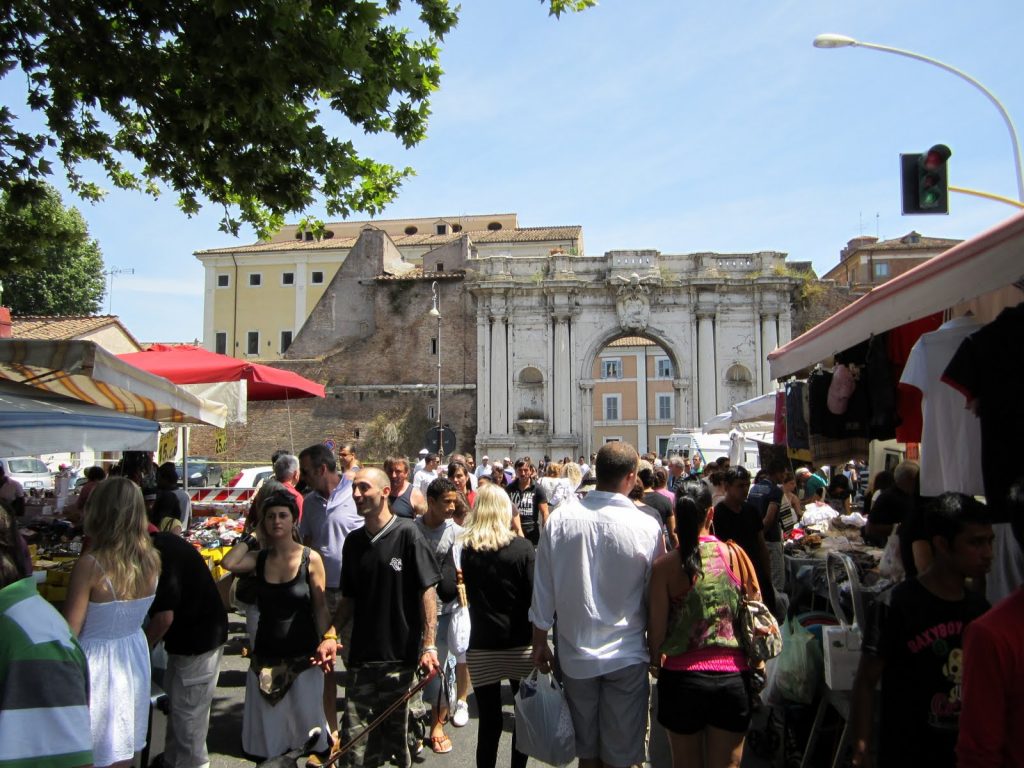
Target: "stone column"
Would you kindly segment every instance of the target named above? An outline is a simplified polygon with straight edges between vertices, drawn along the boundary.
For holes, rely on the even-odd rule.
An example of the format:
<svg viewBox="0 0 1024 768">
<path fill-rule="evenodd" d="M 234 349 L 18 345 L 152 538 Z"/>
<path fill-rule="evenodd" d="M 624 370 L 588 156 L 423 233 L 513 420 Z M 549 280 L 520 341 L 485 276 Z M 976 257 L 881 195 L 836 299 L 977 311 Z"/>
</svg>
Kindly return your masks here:
<svg viewBox="0 0 1024 768">
<path fill-rule="evenodd" d="M 215 315 L 217 291 L 216 282 L 216 268 L 214 264 L 208 262 L 204 264 L 205 271 L 204 294 L 203 346 L 209 351 L 215 351 L 216 340 Z M 228 355 L 234 355 L 233 347 L 234 339 L 229 337 L 226 351 Z M 232 284 L 231 291 L 223 292 L 228 296 L 232 296 L 235 288 Z M 230 279 L 233 280 L 237 279 L 237 269 Z"/>
<path fill-rule="evenodd" d="M 689 418 L 685 392 L 688 387 L 687 379 L 677 377 L 673 379 L 672 383 L 674 391 L 674 421 L 673 428 L 680 428 L 685 426 L 688 422 Z"/>
<path fill-rule="evenodd" d="M 571 392 L 570 388 L 571 374 L 569 343 L 569 315 L 564 313 L 554 315 L 555 326 L 554 331 L 553 349 L 554 355 L 553 384 L 554 406 L 552 416 L 552 430 L 555 435 L 567 435 L 571 433 Z"/>
<path fill-rule="evenodd" d="M 485 383 L 477 388 L 477 425 L 478 435 L 485 435 L 490 436 L 493 432 L 491 425 L 490 398 L 489 378 L 491 369 L 491 325 L 490 318 L 482 312 L 477 313 L 477 374 L 476 381 Z"/>
<path fill-rule="evenodd" d="M 792 316 L 790 311 L 787 307 L 779 314 L 779 346 L 784 345 L 792 340 Z"/>
<path fill-rule="evenodd" d="M 773 391 L 773 387 L 767 355 L 776 348 L 778 344 L 777 319 L 776 314 L 761 314 L 761 352 L 762 358 L 760 362 L 762 367 L 761 386 L 762 393 L 767 393 Z"/>
<path fill-rule="evenodd" d="M 698 392 L 698 421 L 701 425 L 717 413 L 717 382 L 714 323 L 715 313 L 707 312 L 699 312 L 697 316 L 698 320 L 698 351 L 697 362 L 699 387 Z"/>
<path fill-rule="evenodd" d="M 578 448 L 578 453 L 589 456 L 593 450 L 592 441 L 594 416 L 593 405 L 593 397 L 594 381 L 589 379 L 579 381 L 581 393 L 581 423 L 579 429 L 581 443 Z"/>
<path fill-rule="evenodd" d="M 491 413 L 490 426 L 492 435 L 510 435 L 510 426 L 508 418 L 508 373 L 507 316 L 491 316 L 491 368 L 490 385 Z"/>
</svg>

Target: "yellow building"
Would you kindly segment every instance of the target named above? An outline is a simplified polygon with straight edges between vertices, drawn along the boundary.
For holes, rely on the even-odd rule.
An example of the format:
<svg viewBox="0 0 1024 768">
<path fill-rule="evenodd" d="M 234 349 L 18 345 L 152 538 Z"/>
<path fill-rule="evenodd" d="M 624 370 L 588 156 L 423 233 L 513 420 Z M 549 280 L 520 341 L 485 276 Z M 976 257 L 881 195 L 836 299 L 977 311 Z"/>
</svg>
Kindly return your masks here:
<svg viewBox="0 0 1024 768">
<path fill-rule="evenodd" d="M 616 340 L 603 349 L 595 362 L 592 374 L 594 383 L 593 398 L 593 447 L 612 441 L 625 441 L 635 446 L 641 452 L 652 451 L 660 455 L 665 455 L 667 442 L 675 423 L 673 378 L 679 374 L 673 370 L 671 359 L 655 342 L 642 337 L 628 336 Z"/>
<path fill-rule="evenodd" d="M 410 265 L 420 265 L 424 255 L 467 236 L 474 256 L 548 256 L 552 248 L 561 248 L 568 252 L 583 253 L 582 232 L 579 226 L 530 228 L 519 227 L 515 213 L 328 223 L 320 240 L 292 225 L 285 226 L 269 240 L 242 246 L 203 250 L 194 254 L 205 266 L 204 347 L 213 351 L 238 357 L 266 359 L 279 359 L 307 319 L 363 230 L 369 228 L 385 231 Z M 435 271 L 444 272 L 444 263 L 437 263 Z"/>
</svg>

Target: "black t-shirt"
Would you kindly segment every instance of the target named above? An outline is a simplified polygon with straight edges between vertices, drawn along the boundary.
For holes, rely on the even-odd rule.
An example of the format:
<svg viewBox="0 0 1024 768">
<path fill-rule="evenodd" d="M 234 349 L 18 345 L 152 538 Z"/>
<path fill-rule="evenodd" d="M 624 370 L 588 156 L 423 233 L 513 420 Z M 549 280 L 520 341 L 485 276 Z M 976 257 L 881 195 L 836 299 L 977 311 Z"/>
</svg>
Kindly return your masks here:
<svg viewBox="0 0 1024 768">
<path fill-rule="evenodd" d="M 761 590 L 767 601 L 774 601 L 770 575 L 766 569 L 769 565 L 761 560 L 758 542 L 758 535 L 764 528 L 761 516 L 757 508 L 748 502 L 743 502 L 739 512 L 735 512 L 722 501 L 714 507 L 713 534 L 722 541 L 735 541 L 747 554 L 754 565 Z"/>
<path fill-rule="evenodd" d="M 412 666 L 419 660 L 423 626 L 421 593 L 440 582 L 440 569 L 434 554 L 413 521 L 394 516 L 385 527 L 372 537 L 364 527 L 351 532 L 344 542 L 342 554 L 341 588 L 343 596 L 355 600 L 353 633 L 350 651 L 350 663 L 356 666 L 370 662 L 398 662 Z"/>
<path fill-rule="evenodd" d="M 548 503 L 547 493 L 541 484 L 531 484 L 524 489 L 520 488 L 516 480 L 505 488 L 514 506 L 518 511 L 524 536 L 535 545 L 538 543 L 540 534 L 539 505 Z"/>
<path fill-rule="evenodd" d="M 879 754 L 879 766 L 925 766 L 932 768 L 955 765 L 955 749 L 960 711 L 963 662 L 962 639 L 965 626 L 986 611 L 989 604 L 979 595 L 967 591 L 960 601 L 948 601 L 935 596 L 914 577 L 894 588 L 888 609 L 883 612 L 876 628 L 865 636 L 864 652 L 886 660 L 882 678 Z"/>
<path fill-rule="evenodd" d="M 766 518 L 770 503 L 774 503 L 781 508 L 783 494 L 780 487 L 768 480 L 764 480 L 751 486 L 747 499 L 747 503 L 754 505 L 759 511 L 762 521 Z M 782 535 L 780 516 L 777 512 L 775 524 L 764 526 L 765 537 L 766 541 L 781 542 Z"/>
<path fill-rule="evenodd" d="M 1003 310 L 996 319 L 964 340 L 945 369 L 942 380 L 978 402 L 977 412 L 980 419 L 982 475 L 988 509 L 994 523 L 1008 523 L 1010 518 L 1006 503 L 1011 484 L 1020 476 L 1020 464 L 1015 451 L 1006 449 L 1012 436 L 1019 433 L 1024 426 L 1024 401 L 1020 396 L 1021 383 L 1024 378 L 1024 357 L 1011 345 L 1024 334 L 1024 302 L 1015 307 Z"/>
<path fill-rule="evenodd" d="M 529 646 L 532 642 L 532 627 L 528 614 L 532 597 L 535 556 L 535 548 L 522 538 L 516 537 L 506 546 L 496 551 L 478 551 L 464 546 L 461 553 L 461 563 L 471 619 L 470 649 L 494 650 Z M 445 587 L 444 594 L 454 596 L 456 579 L 453 554 L 450 550 L 444 562 L 442 583 Z"/>
<path fill-rule="evenodd" d="M 157 493 L 153 506 L 151 516 L 151 520 L 153 524 L 159 527 L 162 520 L 169 517 L 185 523 L 185 509 L 183 505 L 182 500 L 174 490 L 159 489 Z"/>
<path fill-rule="evenodd" d="M 669 517 L 673 514 L 673 506 L 671 501 L 664 495 L 656 491 L 650 491 L 644 494 L 643 503 L 654 508 L 658 513 L 661 519 L 662 524 L 667 526 Z"/>
<path fill-rule="evenodd" d="M 174 612 L 173 622 L 164 637 L 165 648 L 168 653 L 182 655 L 197 655 L 213 650 L 226 642 L 228 619 L 217 586 L 205 561 L 196 549 L 175 533 L 154 533 L 151 538 L 161 557 L 161 570 L 155 598 L 149 612 L 151 616 L 160 612 L 170 610 Z"/>
<path fill-rule="evenodd" d="M 872 505 L 869 521 L 874 524 L 894 525 L 900 524 L 898 535 L 901 556 L 907 577 L 916 576 L 917 570 L 914 562 L 912 545 L 917 540 L 927 540 L 922 506 L 915 498 L 896 487 L 882 491 Z M 885 542 L 875 541 L 876 546 L 884 546 Z"/>
</svg>

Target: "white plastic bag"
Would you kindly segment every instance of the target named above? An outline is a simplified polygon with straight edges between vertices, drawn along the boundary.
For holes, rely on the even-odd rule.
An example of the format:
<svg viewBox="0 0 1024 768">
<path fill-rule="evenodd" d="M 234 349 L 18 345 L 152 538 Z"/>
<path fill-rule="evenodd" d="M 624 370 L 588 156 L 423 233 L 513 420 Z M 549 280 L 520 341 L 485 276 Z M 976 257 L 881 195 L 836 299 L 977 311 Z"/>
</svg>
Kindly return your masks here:
<svg viewBox="0 0 1024 768">
<path fill-rule="evenodd" d="M 561 687 L 550 673 L 542 674 L 535 668 L 529 676 L 521 682 L 519 690 L 515 697 L 515 721 L 517 748 L 522 752 L 542 762 L 557 766 L 566 765 L 576 758 L 575 734 L 568 705 Z"/>
<path fill-rule="evenodd" d="M 905 568 L 902 557 L 901 543 L 899 537 L 899 524 L 896 524 L 887 540 L 879 564 L 879 575 L 890 579 L 895 583 L 902 582 L 906 576 Z"/>
<path fill-rule="evenodd" d="M 456 543 L 453 547 L 453 557 L 456 569 L 458 596 L 456 600 L 456 606 L 451 618 L 448 629 L 448 647 L 450 652 L 457 656 L 464 655 L 469 647 L 471 627 L 468 605 L 465 588 L 462 580 L 461 559 L 461 544 Z"/>
</svg>

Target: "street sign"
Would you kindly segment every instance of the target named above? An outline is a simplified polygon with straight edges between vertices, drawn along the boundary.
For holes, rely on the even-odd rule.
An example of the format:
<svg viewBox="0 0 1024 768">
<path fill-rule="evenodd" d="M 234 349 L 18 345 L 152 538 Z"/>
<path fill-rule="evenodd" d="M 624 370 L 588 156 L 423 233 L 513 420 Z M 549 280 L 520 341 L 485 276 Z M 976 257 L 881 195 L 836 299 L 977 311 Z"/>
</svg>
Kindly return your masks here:
<svg viewBox="0 0 1024 768">
<path fill-rule="evenodd" d="M 441 429 L 442 438 L 439 444 L 437 427 L 433 427 L 427 431 L 424 440 L 424 444 L 430 452 L 448 455 L 454 451 L 456 443 L 456 437 L 454 431 L 446 425 Z"/>
<path fill-rule="evenodd" d="M 335 449 L 336 444 L 334 440 L 328 438 L 323 441 L 323 445 L 329 450 L 333 452 Z"/>
</svg>

